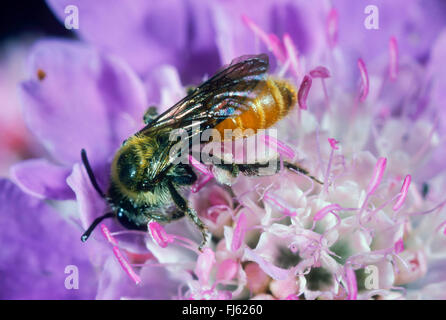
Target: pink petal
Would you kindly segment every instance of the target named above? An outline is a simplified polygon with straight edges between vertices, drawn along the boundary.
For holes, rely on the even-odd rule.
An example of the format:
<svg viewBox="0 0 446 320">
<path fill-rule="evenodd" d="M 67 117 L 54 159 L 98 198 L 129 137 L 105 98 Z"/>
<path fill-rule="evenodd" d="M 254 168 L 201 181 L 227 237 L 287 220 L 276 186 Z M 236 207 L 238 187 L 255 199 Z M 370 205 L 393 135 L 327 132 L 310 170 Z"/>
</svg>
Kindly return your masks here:
<svg viewBox="0 0 446 320">
<path fill-rule="evenodd" d="M 245 235 L 247 227 L 246 226 L 246 218 L 245 213 L 241 212 L 238 218 L 236 226 L 234 230 L 231 247 L 232 252 L 233 251 L 237 251 L 241 246 L 244 240 Z"/>
<path fill-rule="evenodd" d="M 238 263 L 233 259 L 225 259 L 219 266 L 216 277 L 218 282 L 219 281 L 227 281 L 231 280 L 236 276 L 238 269 Z"/>
<path fill-rule="evenodd" d="M 272 278 L 276 280 L 283 280 L 287 279 L 290 273 L 290 270 L 280 268 L 267 261 L 255 252 L 249 248 L 245 248 L 244 253 L 244 257 L 248 260 L 256 262 L 262 270 Z"/>
<path fill-rule="evenodd" d="M 195 269 L 195 273 L 197 276 L 201 285 L 205 285 L 208 284 L 209 280 L 210 273 L 216 261 L 214 252 L 210 248 L 206 248 L 199 254 Z"/>
</svg>

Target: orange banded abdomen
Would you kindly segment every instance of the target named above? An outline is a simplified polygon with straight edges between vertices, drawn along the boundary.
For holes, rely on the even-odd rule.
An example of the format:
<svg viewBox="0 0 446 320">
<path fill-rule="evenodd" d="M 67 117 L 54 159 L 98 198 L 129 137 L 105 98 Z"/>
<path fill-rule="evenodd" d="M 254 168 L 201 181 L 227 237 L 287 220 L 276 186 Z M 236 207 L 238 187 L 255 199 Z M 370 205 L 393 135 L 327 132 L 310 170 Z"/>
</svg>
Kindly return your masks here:
<svg viewBox="0 0 446 320">
<path fill-rule="evenodd" d="M 296 104 L 297 98 L 297 92 L 293 85 L 286 81 L 268 78 L 264 87 L 255 98 L 249 99 L 246 103 L 250 108 L 238 116 L 233 118 L 228 118 L 218 124 L 215 128 L 219 133 L 221 137 L 224 137 L 225 130 L 230 130 L 234 131 L 232 138 L 237 138 L 241 136 L 246 136 L 251 135 L 243 131 L 251 129 L 251 134 L 256 134 L 258 130 L 268 128 L 287 115 L 291 109 Z M 244 133 L 242 135 L 236 132 L 240 130 Z"/>
</svg>

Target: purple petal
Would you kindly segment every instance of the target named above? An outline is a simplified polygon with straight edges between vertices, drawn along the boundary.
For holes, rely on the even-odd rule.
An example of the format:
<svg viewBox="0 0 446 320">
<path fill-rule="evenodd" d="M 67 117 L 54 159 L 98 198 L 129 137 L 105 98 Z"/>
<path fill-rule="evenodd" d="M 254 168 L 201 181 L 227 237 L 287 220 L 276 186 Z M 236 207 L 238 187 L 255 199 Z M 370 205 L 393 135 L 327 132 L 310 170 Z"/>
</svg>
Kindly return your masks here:
<svg viewBox="0 0 446 320">
<path fill-rule="evenodd" d="M 21 84 L 21 95 L 27 124 L 31 130 L 41 141 L 55 160 L 61 163 L 71 165 L 80 159 L 80 149 L 85 148 L 94 167 L 107 162 L 110 156 L 128 136 L 135 132 L 142 124 L 142 118 L 146 105 L 146 97 L 144 87 L 135 74 L 121 61 L 114 57 L 102 55 L 96 51 L 75 41 L 64 41 L 50 40 L 38 42 L 34 47 L 31 54 L 28 68 L 30 79 Z"/>
<path fill-rule="evenodd" d="M 55 165 L 44 159 L 33 159 L 29 160 L 23 161 L 11 167 L 10 172 L 11 177 L 14 182 L 19 185 L 22 190 L 29 194 L 38 198 L 45 199 L 63 200 L 74 199 L 74 194 L 66 182 L 66 178 L 70 175 L 71 170 L 64 167 Z"/>
<path fill-rule="evenodd" d="M 111 2 L 106 0 L 89 1 L 85 0 L 79 0 L 74 3 L 79 8 L 79 27 L 77 31 L 82 38 L 100 48 L 116 54 L 124 59 L 138 72 L 144 75 L 153 68 L 163 64 L 171 64 L 183 70 L 182 74 L 187 76 L 189 81 L 193 75 L 201 77 L 204 73 L 215 70 L 218 66 L 219 60 L 211 18 L 209 10 L 210 3 L 194 0 L 185 2 L 180 0 L 158 1 L 134 0 L 129 2 L 124 0 Z M 73 5 L 73 0 L 47 0 L 48 4 L 55 14 L 63 22 L 67 15 L 64 11 L 67 5 Z"/>
<path fill-rule="evenodd" d="M 95 297 L 97 283 L 94 270 L 88 259 L 87 252 L 90 244 L 82 244 L 80 240 L 80 230 L 65 220 L 56 212 L 43 202 L 24 193 L 10 181 L 3 179 L 0 183 L 0 242 L 2 246 L 0 253 L 0 268 L 2 276 L 0 283 L 0 299 L 91 299 Z M 65 273 L 68 265 L 77 267 L 79 278 L 79 284 L 78 289 L 66 289 L 65 280 L 72 272 Z"/>
<path fill-rule="evenodd" d="M 439 32 L 446 24 L 446 12 L 445 8 L 440 1 L 413 1 L 409 3 L 403 0 L 388 1 L 384 0 L 376 0 L 367 2 L 343 0 L 340 0 L 333 3 L 339 14 L 339 45 L 344 48 L 348 48 L 356 50 L 357 57 L 362 57 L 365 61 L 369 61 L 381 54 L 387 54 L 386 49 L 390 39 L 394 35 L 398 41 L 399 52 L 403 54 L 408 54 L 421 60 L 425 60 L 427 56 L 433 41 Z M 379 29 L 366 29 L 364 22 L 371 13 L 365 14 L 365 9 L 368 5 L 372 5 L 376 6 L 379 16 Z"/>
<path fill-rule="evenodd" d="M 79 164 L 74 164 L 71 175 L 67 179 L 67 183 L 75 193 L 81 222 L 84 229 L 88 228 L 95 218 L 103 214 L 106 207 L 105 201 L 98 194 L 91 183 L 84 167 Z"/>
<path fill-rule="evenodd" d="M 259 45 L 259 41 L 256 41 L 256 37 L 243 21 L 241 16 L 246 16 L 262 30 L 267 34 L 273 34 L 281 39 L 285 34 L 289 34 L 292 42 L 296 44 L 298 52 L 305 54 L 311 52 L 319 51 L 323 46 L 325 42 L 324 28 L 323 5 L 318 3 L 299 0 L 291 1 L 287 0 L 273 1 L 262 0 L 258 1 L 219 1 L 220 7 L 216 7 L 214 15 L 217 33 L 217 40 L 223 62 L 227 63 L 235 57 L 241 55 L 267 51 L 268 48 L 263 44 Z"/>
<path fill-rule="evenodd" d="M 179 283 L 176 281 L 170 278 L 168 273 L 164 268 L 158 267 L 144 267 L 140 272 L 140 276 L 142 281 L 140 285 L 136 285 L 130 278 L 122 275 L 123 271 L 114 257 L 110 257 L 106 262 L 104 266 L 104 270 L 101 275 L 99 283 L 98 293 L 95 299 L 126 299 L 130 298 L 137 299 L 150 299 L 155 300 L 166 299 L 170 299 L 176 294 Z"/>
</svg>

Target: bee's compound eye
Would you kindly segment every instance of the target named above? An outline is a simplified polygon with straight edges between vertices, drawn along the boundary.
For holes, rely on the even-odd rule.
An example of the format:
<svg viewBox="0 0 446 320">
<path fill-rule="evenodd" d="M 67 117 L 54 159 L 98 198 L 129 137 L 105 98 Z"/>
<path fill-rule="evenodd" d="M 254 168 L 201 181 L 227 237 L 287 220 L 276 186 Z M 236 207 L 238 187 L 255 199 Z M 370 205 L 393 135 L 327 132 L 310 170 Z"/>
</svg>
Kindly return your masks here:
<svg viewBox="0 0 446 320">
<path fill-rule="evenodd" d="M 121 183 L 130 189 L 134 189 L 136 186 L 136 180 L 137 180 L 140 161 L 139 157 L 133 148 L 129 148 L 120 154 L 119 159 L 118 157 L 117 164 L 118 176 Z"/>
</svg>

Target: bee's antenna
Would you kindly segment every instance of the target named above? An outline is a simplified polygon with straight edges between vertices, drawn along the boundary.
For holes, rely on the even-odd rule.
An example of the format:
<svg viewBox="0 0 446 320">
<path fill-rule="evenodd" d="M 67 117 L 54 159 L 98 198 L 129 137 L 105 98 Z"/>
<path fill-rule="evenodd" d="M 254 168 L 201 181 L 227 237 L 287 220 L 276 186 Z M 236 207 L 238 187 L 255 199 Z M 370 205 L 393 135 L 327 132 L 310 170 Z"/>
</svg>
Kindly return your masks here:
<svg viewBox="0 0 446 320">
<path fill-rule="evenodd" d="M 81 151 L 81 155 L 82 161 L 86 170 L 90 180 L 93 186 L 99 195 L 103 198 L 105 198 L 105 194 L 104 193 L 99 186 L 96 179 L 92 169 L 89 163 L 85 149 L 82 149 Z"/>
<path fill-rule="evenodd" d="M 92 232 L 100 222 L 101 222 L 105 219 L 109 218 L 113 218 L 115 215 L 114 213 L 110 212 L 105 214 L 104 215 L 97 218 L 96 218 L 86 231 L 84 233 L 81 237 L 81 241 L 84 242 L 88 239 Z"/>
</svg>

